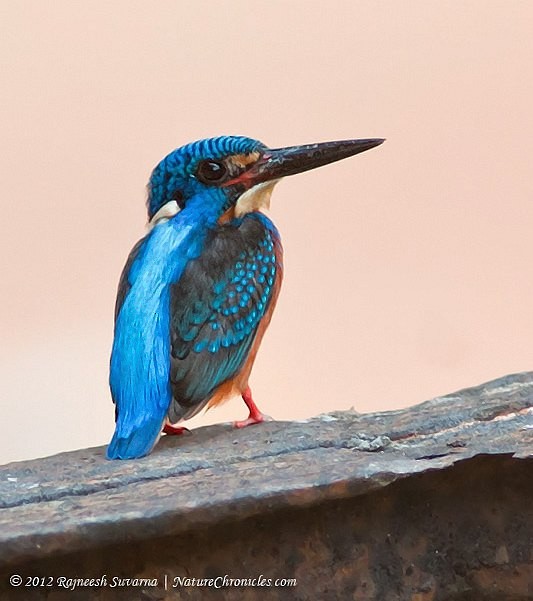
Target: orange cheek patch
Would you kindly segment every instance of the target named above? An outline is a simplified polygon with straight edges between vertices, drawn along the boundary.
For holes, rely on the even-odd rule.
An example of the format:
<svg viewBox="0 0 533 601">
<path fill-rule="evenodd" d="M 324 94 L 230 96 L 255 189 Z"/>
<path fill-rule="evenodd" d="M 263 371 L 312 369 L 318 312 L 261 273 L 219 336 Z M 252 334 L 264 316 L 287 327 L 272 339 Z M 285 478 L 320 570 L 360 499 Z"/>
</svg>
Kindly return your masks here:
<svg viewBox="0 0 533 601">
<path fill-rule="evenodd" d="M 254 163 L 258 160 L 260 156 L 260 152 L 254 152 L 247 154 L 234 155 L 228 158 L 235 166 L 241 169 L 245 168 L 249 165 Z"/>
<path fill-rule="evenodd" d="M 235 207 L 233 206 L 225 212 L 220 216 L 218 220 L 218 224 L 222 225 L 232 220 L 235 216 Z"/>
</svg>

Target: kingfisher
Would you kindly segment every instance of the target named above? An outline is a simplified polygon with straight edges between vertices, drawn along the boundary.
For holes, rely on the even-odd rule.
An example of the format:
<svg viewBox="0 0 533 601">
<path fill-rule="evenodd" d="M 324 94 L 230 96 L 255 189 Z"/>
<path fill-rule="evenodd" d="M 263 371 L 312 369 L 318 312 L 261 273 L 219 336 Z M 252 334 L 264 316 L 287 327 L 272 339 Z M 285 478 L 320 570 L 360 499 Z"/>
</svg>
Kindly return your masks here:
<svg viewBox="0 0 533 601">
<path fill-rule="evenodd" d="M 148 186 L 148 233 L 132 248 L 119 281 L 115 310 L 114 338 L 110 362 L 110 389 L 115 408 L 115 431 L 107 450 L 108 459 L 131 459 L 149 455 L 162 433 L 179 434 L 185 430 L 179 423 L 192 417 L 205 407 L 212 407 L 235 395 L 241 395 L 249 411 L 249 418 L 233 423 L 238 428 L 259 423 L 266 419 L 254 402 L 248 380 L 263 336 L 270 322 L 280 289 L 283 274 L 282 249 L 279 232 L 264 211 L 269 208 L 272 189 L 280 179 L 358 154 L 381 144 L 384 139 L 362 139 L 327 142 L 272 149 L 257 140 L 241 136 L 221 136 L 190 143 L 171 152 L 153 170 Z"/>
</svg>

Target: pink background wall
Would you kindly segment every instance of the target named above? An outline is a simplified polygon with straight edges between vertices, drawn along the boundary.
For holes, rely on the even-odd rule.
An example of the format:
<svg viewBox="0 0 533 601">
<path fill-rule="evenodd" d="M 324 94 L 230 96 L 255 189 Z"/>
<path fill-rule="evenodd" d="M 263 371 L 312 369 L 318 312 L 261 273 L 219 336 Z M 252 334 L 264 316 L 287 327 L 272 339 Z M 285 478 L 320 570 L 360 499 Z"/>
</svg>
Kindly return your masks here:
<svg viewBox="0 0 533 601">
<path fill-rule="evenodd" d="M 263 410 L 282 420 L 353 406 L 360 412 L 400 407 L 532 366 L 533 328 L 532 226 L 533 84 L 533 5 L 527 1 L 337 1 L 283 0 L 218 2 L 214 1 L 4 1 L 0 7 L 2 194 L 0 353 L 0 462 L 39 456 L 62 450 L 106 443 L 113 429 L 113 411 L 106 383 L 117 278 L 132 244 L 143 234 L 145 187 L 152 166 L 170 150 L 193 139 L 227 133 L 251 135 L 273 146 L 356 137 L 387 137 L 386 145 L 358 157 L 283 181 L 273 195 L 272 214 L 284 237 L 287 273 L 278 308 L 253 373 L 254 391 Z M 191 425 L 245 417 L 244 405 L 238 399 L 193 421 Z"/>
</svg>

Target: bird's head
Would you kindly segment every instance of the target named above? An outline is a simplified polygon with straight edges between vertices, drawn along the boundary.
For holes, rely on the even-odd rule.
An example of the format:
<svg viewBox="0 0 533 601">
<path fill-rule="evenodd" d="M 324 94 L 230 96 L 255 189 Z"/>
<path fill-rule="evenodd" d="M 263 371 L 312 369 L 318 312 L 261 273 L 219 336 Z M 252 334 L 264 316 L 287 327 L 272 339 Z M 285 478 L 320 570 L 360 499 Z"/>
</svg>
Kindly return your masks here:
<svg viewBox="0 0 533 601">
<path fill-rule="evenodd" d="M 315 168 L 359 153 L 381 144 L 384 139 L 369 139 L 329 142 L 274 149 L 270 149 L 257 140 L 239 136 L 221 136 L 191 143 L 173 151 L 158 164 L 152 173 L 148 187 L 148 217 L 151 225 L 170 218 L 185 209 L 200 211 L 219 221 L 224 215 L 239 216 L 247 212 L 267 207 L 273 187 L 281 178 Z"/>
</svg>

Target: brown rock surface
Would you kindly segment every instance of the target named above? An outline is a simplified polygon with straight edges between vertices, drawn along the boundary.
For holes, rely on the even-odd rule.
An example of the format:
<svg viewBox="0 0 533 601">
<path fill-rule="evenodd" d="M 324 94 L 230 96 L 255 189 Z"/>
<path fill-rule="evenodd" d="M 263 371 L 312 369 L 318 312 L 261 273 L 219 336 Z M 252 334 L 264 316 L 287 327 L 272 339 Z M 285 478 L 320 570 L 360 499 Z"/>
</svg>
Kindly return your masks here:
<svg viewBox="0 0 533 601">
<path fill-rule="evenodd" d="M 332 599 L 434 601 L 460 600 L 521 601 L 533 598 L 533 373 L 521 373 L 398 411 L 360 415 L 354 412 L 335 412 L 302 422 L 271 422 L 237 431 L 226 425 L 206 427 L 180 437 L 165 437 L 150 456 L 137 461 L 111 462 L 104 459 L 104 448 L 87 449 L 0 467 L 0 589 L 3 599 L 251 599 Z M 296 587 L 226 587 L 172 586 L 179 577 L 212 578 L 254 578 L 261 574 L 267 579 L 296 578 Z M 157 586 L 137 582 L 131 588 L 90 585 L 69 590 L 59 587 L 57 578 L 98 578 L 105 574 L 108 580 L 116 577 L 157 579 Z M 10 587 L 8 579 L 14 573 L 24 578 L 21 587 Z"/>
</svg>

